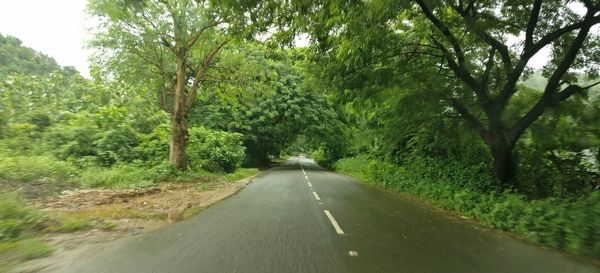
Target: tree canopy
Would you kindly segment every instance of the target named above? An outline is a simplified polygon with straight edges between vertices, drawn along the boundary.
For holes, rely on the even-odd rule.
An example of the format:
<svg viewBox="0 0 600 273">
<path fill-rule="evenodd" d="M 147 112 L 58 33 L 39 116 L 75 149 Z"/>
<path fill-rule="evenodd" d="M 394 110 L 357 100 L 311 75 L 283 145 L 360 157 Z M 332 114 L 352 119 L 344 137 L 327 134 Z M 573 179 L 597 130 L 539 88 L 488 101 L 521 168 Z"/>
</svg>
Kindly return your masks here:
<svg viewBox="0 0 600 273">
<path fill-rule="evenodd" d="M 339 89 L 345 90 L 341 99 L 359 104 L 384 100 L 394 103 L 410 100 L 422 107 L 422 111 L 406 110 L 411 115 L 402 115 L 398 119 L 413 118 L 415 126 L 436 116 L 460 117 L 464 125 L 475 133 L 488 148 L 496 175 L 503 183 L 511 184 L 515 173 L 515 148 L 525 132 L 543 115 L 569 99 L 574 100 L 585 99 L 591 88 L 597 85 L 599 55 L 598 34 L 589 31 L 600 22 L 600 5 L 592 1 L 575 2 L 571 1 L 471 1 L 429 2 L 373 1 L 369 2 L 326 3 L 322 13 L 315 15 L 296 29 L 309 33 L 318 44 L 314 59 L 328 63 L 322 75 Z M 521 84 L 534 72 L 527 65 L 544 48 L 551 48 L 549 63 L 541 70 L 545 80 L 543 86 L 534 94 L 525 95 Z M 516 97 L 528 96 L 527 102 Z M 382 108 L 376 104 L 370 110 Z M 335 9 L 340 12 L 326 12 Z"/>
</svg>

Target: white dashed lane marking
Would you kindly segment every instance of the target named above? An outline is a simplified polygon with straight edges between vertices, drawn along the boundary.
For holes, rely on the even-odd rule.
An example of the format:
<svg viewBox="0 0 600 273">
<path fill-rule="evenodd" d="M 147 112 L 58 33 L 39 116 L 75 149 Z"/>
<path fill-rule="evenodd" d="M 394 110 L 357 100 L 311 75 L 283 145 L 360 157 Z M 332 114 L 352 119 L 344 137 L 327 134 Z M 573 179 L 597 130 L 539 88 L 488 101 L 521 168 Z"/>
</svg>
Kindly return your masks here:
<svg viewBox="0 0 600 273">
<path fill-rule="evenodd" d="M 337 222 L 332 215 L 328 210 L 324 210 L 324 212 L 332 224 L 334 228 L 339 235 L 343 235 L 345 234 Z"/>
<path fill-rule="evenodd" d="M 319 201 L 321 200 L 317 193 L 313 191 L 313 194 L 316 200 Z"/>
</svg>

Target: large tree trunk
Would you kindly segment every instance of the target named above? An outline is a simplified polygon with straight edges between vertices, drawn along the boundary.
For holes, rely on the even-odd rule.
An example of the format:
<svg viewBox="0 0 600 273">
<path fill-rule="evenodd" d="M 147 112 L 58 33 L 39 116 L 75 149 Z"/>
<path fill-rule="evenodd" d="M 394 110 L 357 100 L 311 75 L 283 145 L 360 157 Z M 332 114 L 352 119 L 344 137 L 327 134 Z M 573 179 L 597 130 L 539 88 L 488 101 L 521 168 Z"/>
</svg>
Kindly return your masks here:
<svg viewBox="0 0 600 273">
<path fill-rule="evenodd" d="M 513 181 L 515 174 L 515 164 L 513 154 L 513 146 L 509 145 L 504 139 L 499 139 L 496 137 L 489 142 L 488 141 L 488 146 L 490 147 L 493 160 L 493 168 L 495 174 L 502 184 L 506 186 L 510 185 Z"/>
<path fill-rule="evenodd" d="M 186 150 L 188 137 L 188 133 L 187 126 L 185 118 L 181 119 L 177 119 L 173 118 L 172 135 L 170 145 L 170 160 L 171 164 L 175 166 L 179 170 L 187 170 L 187 161 Z"/>
<path fill-rule="evenodd" d="M 175 85 L 172 118 L 172 133 L 170 145 L 170 152 L 169 157 L 170 163 L 178 169 L 183 171 L 187 169 L 187 162 L 186 149 L 188 137 L 187 122 L 187 112 L 185 90 L 185 62 L 182 58 L 178 58 L 177 64 L 176 87 Z"/>
</svg>

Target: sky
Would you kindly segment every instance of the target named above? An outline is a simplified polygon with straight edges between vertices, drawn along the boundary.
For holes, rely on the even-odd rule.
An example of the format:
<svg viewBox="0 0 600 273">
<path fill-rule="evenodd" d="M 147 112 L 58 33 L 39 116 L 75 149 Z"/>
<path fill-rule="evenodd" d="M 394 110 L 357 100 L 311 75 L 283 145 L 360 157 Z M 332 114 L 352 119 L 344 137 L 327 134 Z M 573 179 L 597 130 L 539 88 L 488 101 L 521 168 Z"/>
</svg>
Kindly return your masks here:
<svg viewBox="0 0 600 273">
<path fill-rule="evenodd" d="M 92 51 L 85 49 L 86 41 L 91 39 L 91 35 L 86 30 L 89 25 L 85 11 L 87 0 L 0 0 L 0 33 L 13 36 L 19 38 L 25 45 L 52 57 L 62 66 L 73 66 L 84 76 L 89 77 L 89 68 L 88 57 Z"/>
</svg>

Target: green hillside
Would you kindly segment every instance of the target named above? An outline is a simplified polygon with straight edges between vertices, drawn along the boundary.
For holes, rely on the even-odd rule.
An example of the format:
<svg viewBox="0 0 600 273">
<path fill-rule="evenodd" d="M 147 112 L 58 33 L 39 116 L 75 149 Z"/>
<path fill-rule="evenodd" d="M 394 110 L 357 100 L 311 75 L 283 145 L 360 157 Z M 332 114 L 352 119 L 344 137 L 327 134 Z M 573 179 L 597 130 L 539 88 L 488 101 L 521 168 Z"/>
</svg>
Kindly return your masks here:
<svg viewBox="0 0 600 273">
<path fill-rule="evenodd" d="M 32 75 L 44 75 L 61 68 L 60 67 L 53 58 L 23 45 L 19 39 L 8 35 L 4 35 L 0 34 L 0 76 L 12 73 L 20 73 Z"/>
</svg>

